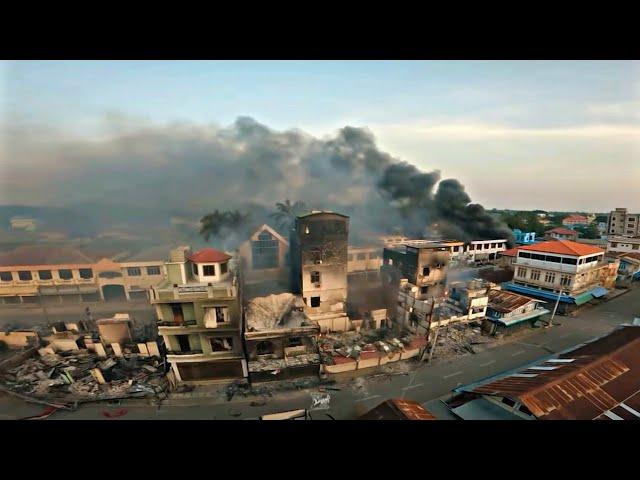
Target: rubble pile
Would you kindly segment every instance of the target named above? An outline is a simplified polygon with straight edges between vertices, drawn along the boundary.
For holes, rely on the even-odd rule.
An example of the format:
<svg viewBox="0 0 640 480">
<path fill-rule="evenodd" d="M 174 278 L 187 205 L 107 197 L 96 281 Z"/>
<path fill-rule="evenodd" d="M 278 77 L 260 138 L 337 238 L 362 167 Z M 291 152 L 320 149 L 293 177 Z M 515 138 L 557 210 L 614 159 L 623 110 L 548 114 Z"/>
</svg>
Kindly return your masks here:
<svg viewBox="0 0 640 480">
<path fill-rule="evenodd" d="M 277 381 L 256 385 L 251 385 L 242 381 L 236 381 L 230 384 L 222 391 L 228 401 L 232 400 L 236 395 L 244 398 L 255 396 L 262 397 L 272 397 L 274 393 L 307 389 L 316 387 L 321 383 L 320 379 L 313 377 L 306 377 L 293 380 L 283 381 Z"/>
<path fill-rule="evenodd" d="M 394 335 L 392 331 L 382 328 L 382 329 L 362 331 L 360 332 L 351 331 L 340 333 L 325 334 L 319 341 L 322 362 L 331 365 L 335 363 L 334 358 L 338 356 L 351 358 L 358 360 L 360 356 L 363 352 L 381 352 L 390 355 L 400 351 L 411 342 L 411 334 L 406 334 L 399 337 Z"/>
<path fill-rule="evenodd" d="M 296 309 L 297 299 L 295 295 L 288 293 L 281 293 L 252 299 L 248 304 L 245 313 L 248 331 L 253 331 L 270 330 L 285 327 L 289 328 L 304 325 L 309 321 L 306 315 L 302 312 Z"/>
<path fill-rule="evenodd" d="M 465 323 L 461 322 L 451 324 L 439 330 L 434 353 L 434 358 L 442 358 L 455 356 L 470 353 L 475 354 L 479 345 L 491 343 L 496 340 L 482 334 L 480 323 L 478 322 Z"/>
<path fill-rule="evenodd" d="M 163 366 L 158 358 L 133 355 L 121 358 L 104 358 L 86 350 L 79 350 L 50 354 L 35 358 L 30 358 L 20 365 L 4 372 L 0 378 L 2 386 L 12 392 L 40 399 L 65 403 L 106 400 L 128 397 L 160 396 L 167 391 L 167 382 Z"/>
</svg>

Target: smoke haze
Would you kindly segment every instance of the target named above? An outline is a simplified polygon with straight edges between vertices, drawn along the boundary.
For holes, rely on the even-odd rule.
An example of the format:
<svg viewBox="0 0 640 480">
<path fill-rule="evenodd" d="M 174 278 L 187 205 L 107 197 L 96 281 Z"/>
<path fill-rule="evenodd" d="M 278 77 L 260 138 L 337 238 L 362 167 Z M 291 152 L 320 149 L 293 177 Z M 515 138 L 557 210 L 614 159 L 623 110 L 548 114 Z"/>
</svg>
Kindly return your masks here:
<svg viewBox="0 0 640 480">
<path fill-rule="evenodd" d="M 98 141 L 71 140 L 26 132 L 8 138 L 0 181 L 1 203 L 9 204 L 50 205 L 80 209 L 108 225 L 115 222 L 144 224 L 171 216 L 200 217 L 217 209 L 222 211 L 237 209 L 250 214 L 251 221 L 269 223 L 268 214 L 274 210 L 274 203 L 287 199 L 304 201 L 310 209 L 329 209 L 350 215 L 354 240 L 366 242 L 368 233 L 384 233 L 398 229 L 412 236 L 430 234 L 435 223 L 440 234 L 461 239 L 510 238 L 510 232 L 505 225 L 497 223 L 480 205 L 472 204 L 462 185 L 455 179 L 442 179 L 439 171 L 425 172 L 378 149 L 373 135 L 367 129 L 344 127 L 333 137 L 319 139 L 298 130 L 275 131 L 248 117 L 240 117 L 229 127 L 176 124 L 164 126 L 132 125 L 116 129 L 109 138 Z"/>
</svg>

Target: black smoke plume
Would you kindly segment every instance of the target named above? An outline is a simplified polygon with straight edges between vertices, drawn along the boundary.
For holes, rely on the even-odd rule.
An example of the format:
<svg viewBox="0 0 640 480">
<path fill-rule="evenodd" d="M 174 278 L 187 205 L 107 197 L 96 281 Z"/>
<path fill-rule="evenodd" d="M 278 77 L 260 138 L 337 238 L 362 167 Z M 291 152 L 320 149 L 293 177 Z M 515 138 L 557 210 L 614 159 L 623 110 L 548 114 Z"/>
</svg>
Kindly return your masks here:
<svg viewBox="0 0 640 480">
<path fill-rule="evenodd" d="M 510 238 L 509 228 L 495 221 L 480 205 L 472 204 L 462 185 L 454 179 L 441 180 L 439 171 L 425 172 L 378 149 L 372 134 L 367 129 L 344 127 L 332 138 L 319 139 L 297 130 L 277 132 L 247 117 L 240 117 L 229 127 L 206 126 L 180 123 L 164 126 L 119 124 L 111 128 L 111 136 L 99 141 L 75 140 L 25 131 L 9 137 L 2 162 L 6 167 L 0 179 L 0 203 L 61 206 L 80 209 L 105 229 L 130 224 L 139 232 L 145 227 L 176 217 L 200 218 L 212 212 L 213 232 L 220 236 L 223 228 L 274 223 L 269 215 L 275 211 L 275 204 L 288 198 L 305 202 L 309 209 L 329 209 L 350 215 L 353 242 L 372 242 L 371 234 L 400 230 L 411 236 L 439 235 L 469 239 Z M 236 210 L 242 220 L 225 213 Z M 250 223 L 243 217 L 250 214 Z"/>
</svg>

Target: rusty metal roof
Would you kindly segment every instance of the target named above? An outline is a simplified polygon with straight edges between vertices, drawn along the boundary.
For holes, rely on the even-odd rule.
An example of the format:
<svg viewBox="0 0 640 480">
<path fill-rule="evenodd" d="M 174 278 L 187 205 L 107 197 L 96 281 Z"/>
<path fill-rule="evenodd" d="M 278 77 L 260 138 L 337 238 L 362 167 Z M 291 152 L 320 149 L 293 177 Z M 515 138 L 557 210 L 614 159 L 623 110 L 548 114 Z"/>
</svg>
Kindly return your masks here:
<svg viewBox="0 0 640 480">
<path fill-rule="evenodd" d="M 419 403 L 413 400 L 397 399 L 391 399 L 383 402 L 357 419 L 362 420 L 436 420 L 435 416 L 427 410 Z"/>
<path fill-rule="evenodd" d="M 496 312 L 509 313 L 523 307 L 531 302 L 544 303 L 542 301 L 508 291 L 504 290 L 498 290 L 494 289 L 489 291 L 489 307 Z"/>
<path fill-rule="evenodd" d="M 495 380 L 490 379 L 484 382 L 459 389 L 471 393 L 509 398 L 525 405 L 537 419 L 565 419 L 590 420 L 604 417 L 610 419 L 640 419 L 640 326 L 625 325 L 606 336 L 567 352 L 529 366 Z"/>
</svg>

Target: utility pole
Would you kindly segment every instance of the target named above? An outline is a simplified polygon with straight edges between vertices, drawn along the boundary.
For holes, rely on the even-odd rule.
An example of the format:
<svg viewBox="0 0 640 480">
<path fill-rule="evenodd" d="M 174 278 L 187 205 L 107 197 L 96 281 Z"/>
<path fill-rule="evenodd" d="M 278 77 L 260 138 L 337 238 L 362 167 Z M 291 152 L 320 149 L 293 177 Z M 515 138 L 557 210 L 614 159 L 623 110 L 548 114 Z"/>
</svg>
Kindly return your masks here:
<svg viewBox="0 0 640 480">
<path fill-rule="evenodd" d="M 562 293 L 562 283 L 563 279 L 562 272 L 562 263 L 560 263 L 560 289 L 551 317 L 548 324 L 545 328 L 550 328 L 552 325 L 559 303 Z"/>
</svg>

